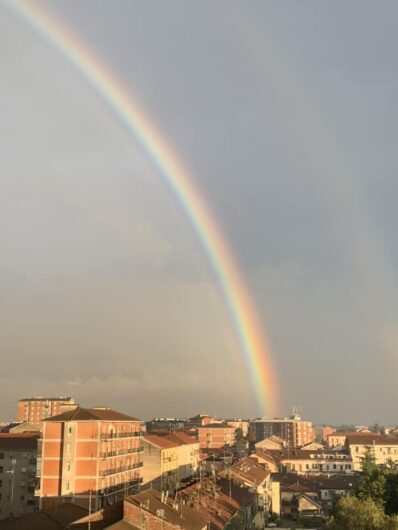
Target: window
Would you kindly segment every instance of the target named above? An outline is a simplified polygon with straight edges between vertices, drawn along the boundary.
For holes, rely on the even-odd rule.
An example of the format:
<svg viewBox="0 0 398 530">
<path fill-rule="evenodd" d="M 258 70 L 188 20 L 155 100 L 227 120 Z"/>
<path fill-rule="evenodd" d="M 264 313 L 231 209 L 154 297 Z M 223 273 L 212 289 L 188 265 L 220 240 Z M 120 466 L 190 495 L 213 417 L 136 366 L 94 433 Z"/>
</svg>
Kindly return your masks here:
<svg viewBox="0 0 398 530">
<path fill-rule="evenodd" d="M 68 434 L 72 434 L 72 428 L 70 425 L 68 428 Z"/>
<path fill-rule="evenodd" d="M 68 482 L 70 481 L 66 482 L 65 487 L 66 491 L 70 491 L 70 482 Z"/>
<path fill-rule="evenodd" d="M 333 464 L 333 469 L 336 470 L 337 469 L 337 465 L 335 464 Z"/>
<path fill-rule="evenodd" d="M 68 462 L 66 465 L 66 469 L 69 473 L 71 469 L 71 464 Z"/>
<path fill-rule="evenodd" d="M 0 459 L 4 459 L 4 453 L 2 452 L 0 452 Z"/>
<path fill-rule="evenodd" d="M 3 473 L 3 466 L 0 466 L 0 473 Z"/>
</svg>

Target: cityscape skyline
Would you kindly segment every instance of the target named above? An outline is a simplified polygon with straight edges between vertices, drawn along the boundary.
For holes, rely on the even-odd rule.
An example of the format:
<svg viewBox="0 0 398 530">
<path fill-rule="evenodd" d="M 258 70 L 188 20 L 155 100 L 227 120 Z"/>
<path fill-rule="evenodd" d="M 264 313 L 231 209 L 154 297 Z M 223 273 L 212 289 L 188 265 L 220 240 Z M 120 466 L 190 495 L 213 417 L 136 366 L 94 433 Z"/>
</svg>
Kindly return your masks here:
<svg viewBox="0 0 398 530">
<path fill-rule="evenodd" d="M 396 5 L 390 3 L 386 12 L 365 1 L 366 10 L 347 5 L 341 18 L 342 3 L 314 6 L 308 1 L 287 10 L 277 2 L 243 4 L 222 2 L 211 9 L 194 3 L 165 5 L 156 1 L 141 8 L 137 18 L 130 2 L 119 0 L 118 9 L 89 0 L 78 6 L 62 0 L 39 5 L 78 37 L 112 71 L 128 93 L 137 94 L 138 101 L 186 167 L 226 237 L 254 303 L 261 328 L 270 344 L 275 373 L 268 403 L 256 403 L 258 391 L 253 372 L 266 388 L 272 385 L 242 351 L 214 275 L 182 209 L 138 143 L 134 143 L 102 101 L 61 54 L 10 9 L 0 3 L 0 57 L 5 73 L 1 91 L 3 168 L 0 219 L 0 319 L 2 367 L 0 378 L 4 420 L 13 412 L 21 393 L 56 395 L 75 389 L 79 403 L 104 404 L 148 418 L 158 415 L 186 415 L 203 409 L 220 416 L 256 417 L 262 414 L 286 416 L 294 404 L 302 406 L 306 417 L 315 422 L 395 425 L 395 399 L 397 287 L 395 277 L 398 255 L 394 231 L 396 220 L 395 89 L 398 79 L 394 66 Z M 278 388 L 281 399 L 279 410 L 270 411 L 270 403 Z"/>
</svg>

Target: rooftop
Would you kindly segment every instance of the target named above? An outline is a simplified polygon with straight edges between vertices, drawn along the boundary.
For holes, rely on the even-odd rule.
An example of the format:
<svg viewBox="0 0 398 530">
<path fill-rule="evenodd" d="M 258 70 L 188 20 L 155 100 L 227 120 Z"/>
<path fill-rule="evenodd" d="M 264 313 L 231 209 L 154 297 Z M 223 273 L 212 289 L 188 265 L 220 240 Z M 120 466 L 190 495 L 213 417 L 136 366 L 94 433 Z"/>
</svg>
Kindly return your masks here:
<svg viewBox="0 0 398 530">
<path fill-rule="evenodd" d="M 357 434 L 348 435 L 346 439 L 346 444 L 351 445 L 390 445 L 398 446 L 398 438 L 394 437 L 390 437 L 382 436 L 376 433 L 368 434 L 370 433 L 363 434 L 359 434 L 355 433 Z"/>
<path fill-rule="evenodd" d="M 185 445 L 198 444 L 199 442 L 190 436 L 183 432 L 179 431 L 174 432 L 164 435 L 152 434 L 148 434 L 144 436 L 143 440 L 157 447 L 162 449 L 166 449 Z"/>
<path fill-rule="evenodd" d="M 156 516 L 157 510 L 163 510 L 163 515 L 162 520 L 168 523 L 173 524 L 187 530 L 202 530 L 207 524 L 207 518 L 195 510 L 181 502 L 178 505 L 178 510 L 172 503 L 174 499 L 170 498 L 167 502 L 162 502 L 161 493 L 154 489 L 150 489 L 133 496 L 127 497 L 125 501 L 139 506 L 143 510 L 144 510 Z"/>
<path fill-rule="evenodd" d="M 74 401 L 72 397 L 71 396 L 61 397 L 63 396 L 59 397 L 32 397 L 20 399 L 19 402 L 42 401 Z"/>
<path fill-rule="evenodd" d="M 66 411 L 58 415 L 47 418 L 42 421 L 49 422 L 80 421 L 130 421 L 141 421 L 136 418 L 124 414 L 113 410 L 109 408 L 83 408 L 79 406 L 71 410 Z"/>
<path fill-rule="evenodd" d="M 235 464 L 225 471 L 224 476 L 228 476 L 231 475 L 234 479 L 248 483 L 257 486 L 261 485 L 267 478 L 271 473 L 262 466 L 257 463 L 255 459 L 248 457 L 241 460 Z"/>
<path fill-rule="evenodd" d="M 0 433 L 0 450 L 19 451 L 36 451 L 38 443 L 39 433 Z"/>
</svg>

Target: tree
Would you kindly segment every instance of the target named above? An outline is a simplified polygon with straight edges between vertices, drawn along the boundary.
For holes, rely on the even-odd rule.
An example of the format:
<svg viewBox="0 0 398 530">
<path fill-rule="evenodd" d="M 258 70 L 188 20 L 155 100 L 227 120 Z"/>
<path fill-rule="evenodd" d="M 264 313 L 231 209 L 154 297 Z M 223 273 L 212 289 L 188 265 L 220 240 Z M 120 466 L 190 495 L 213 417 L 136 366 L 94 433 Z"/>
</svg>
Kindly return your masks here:
<svg viewBox="0 0 398 530">
<path fill-rule="evenodd" d="M 356 432 L 356 428 L 355 425 L 351 424 L 349 425 L 343 424 L 341 425 L 335 426 L 336 433 L 337 432 Z"/>
<path fill-rule="evenodd" d="M 241 429 L 240 427 L 235 430 L 235 440 L 238 441 L 242 440 L 244 439 L 242 427 Z"/>
<path fill-rule="evenodd" d="M 385 512 L 389 515 L 398 514 L 398 474 L 395 470 L 395 472 L 387 472 L 385 477 L 386 481 L 385 488 Z"/>
<path fill-rule="evenodd" d="M 377 505 L 383 508 L 385 503 L 386 487 L 386 482 L 385 471 L 381 468 L 377 466 L 373 448 L 368 447 L 362 462 L 362 474 L 357 491 L 358 498 L 362 500 L 369 499 L 373 500 Z"/>
<path fill-rule="evenodd" d="M 368 427 L 368 429 L 372 432 L 379 433 L 380 431 L 380 427 L 378 423 L 374 423 L 374 424 Z"/>
<path fill-rule="evenodd" d="M 394 526 L 387 526 L 393 524 L 393 520 L 385 516 L 382 508 L 371 499 L 369 498 L 362 500 L 352 496 L 347 496 L 338 500 L 335 507 L 334 514 L 327 523 L 327 529 L 332 530 L 395 530 Z"/>
</svg>

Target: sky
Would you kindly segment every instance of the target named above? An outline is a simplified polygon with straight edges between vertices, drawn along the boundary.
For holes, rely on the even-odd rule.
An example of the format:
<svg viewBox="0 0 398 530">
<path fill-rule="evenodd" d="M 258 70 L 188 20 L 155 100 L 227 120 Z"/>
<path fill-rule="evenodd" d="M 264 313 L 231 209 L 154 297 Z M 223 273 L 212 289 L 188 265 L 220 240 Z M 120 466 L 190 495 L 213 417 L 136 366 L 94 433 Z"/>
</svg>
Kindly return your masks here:
<svg viewBox="0 0 398 530">
<path fill-rule="evenodd" d="M 38 4 L 79 37 L 135 96 L 189 172 L 223 231 L 254 302 L 271 347 L 280 397 L 280 416 L 288 415 L 293 405 L 301 407 L 303 417 L 317 423 L 398 424 L 396 378 L 398 365 L 397 282 L 398 244 L 394 233 L 398 221 L 396 172 L 398 7 L 394 1 L 230 1 L 152 0 L 145 2 L 90 0 L 79 2 L 41 0 Z M 53 47 L 0 1 L 0 166 L 0 418 L 14 418 L 17 399 L 31 395 L 71 394 L 84 406 L 106 405 L 144 419 L 154 416 L 189 416 L 201 411 L 220 416 L 253 417 L 259 413 L 249 374 L 215 276 L 185 213 L 140 146 L 82 77 Z"/>
</svg>

